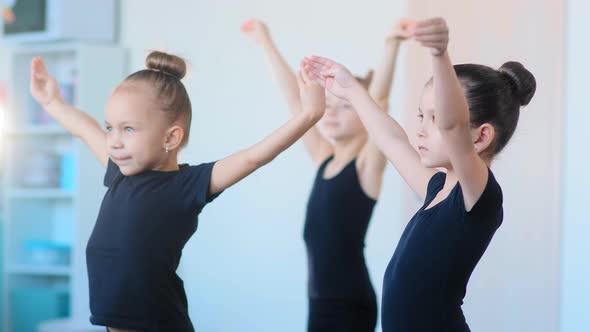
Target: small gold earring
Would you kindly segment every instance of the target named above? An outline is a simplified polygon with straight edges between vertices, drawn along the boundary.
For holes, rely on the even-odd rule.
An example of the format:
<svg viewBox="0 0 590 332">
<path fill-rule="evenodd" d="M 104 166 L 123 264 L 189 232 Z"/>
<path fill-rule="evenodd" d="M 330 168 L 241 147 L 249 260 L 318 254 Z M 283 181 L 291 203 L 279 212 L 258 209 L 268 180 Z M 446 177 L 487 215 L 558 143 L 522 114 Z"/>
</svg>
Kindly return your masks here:
<svg viewBox="0 0 590 332">
<path fill-rule="evenodd" d="M 170 152 L 169 151 L 168 147 L 165 147 L 165 148 L 166 153 Z"/>
</svg>

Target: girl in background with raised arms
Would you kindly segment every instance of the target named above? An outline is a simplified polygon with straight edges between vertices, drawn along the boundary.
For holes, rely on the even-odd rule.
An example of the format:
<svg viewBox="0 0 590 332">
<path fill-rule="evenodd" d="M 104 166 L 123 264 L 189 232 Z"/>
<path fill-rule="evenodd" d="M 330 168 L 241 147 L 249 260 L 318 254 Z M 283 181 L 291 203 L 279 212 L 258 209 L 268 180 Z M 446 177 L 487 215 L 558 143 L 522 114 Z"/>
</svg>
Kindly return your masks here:
<svg viewBox="0 0 590 332">
<path fill-rule="evenodd" d="M 308 257 L 308 293 L 309 301 L 308 332 L 347 332 L 374 332 L 377 318 L 376 299 L 364 258 L 364 240 L 373 210 L 380 193 L 386 159 L 368 135 L 352 104 L 348 101 L 333 94 L 328 90 L 326 94 L 326 113 L 317 126 L 311 128 L 303 137 L 305 147 L 318 170 L 309 199 L 304 229 L 304 236 Z M 370 71 L 366 78 L 353 78 L 374 99 L 382 110 L 387 110 L 399 46 L 408 36 L 408 21 L 402 20 L 396 23 L 385 39 L 381 62 L 374 75 Z M 251 20 L 242 25 L 242 31 L 257 42 L 264 49 L 282 93 L 287 102 L 291 114 L 296 115 L 302 111 L 302 103 L 295 75 L 276 47 L 265 24 L 257 20 Z"/>
</svg>

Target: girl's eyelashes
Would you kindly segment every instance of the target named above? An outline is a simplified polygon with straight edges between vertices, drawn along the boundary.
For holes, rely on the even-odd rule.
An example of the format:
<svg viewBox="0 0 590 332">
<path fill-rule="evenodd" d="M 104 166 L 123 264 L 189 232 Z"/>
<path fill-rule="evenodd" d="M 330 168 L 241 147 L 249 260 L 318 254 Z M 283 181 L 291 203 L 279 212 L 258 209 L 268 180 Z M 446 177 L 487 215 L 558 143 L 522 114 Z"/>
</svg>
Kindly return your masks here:
<svg viewBox="0 0 590 332">
<path fill-rule="evenodd" d="M 135 128 L 127 126 L 123 128 L 125 132 L 130 133 L 131 133 L 135 132 Z M 109 125 L 108 124 L 105 128 L 107 132 L 111 132 L 113 129 L 113 127 Z"/>
</svg>

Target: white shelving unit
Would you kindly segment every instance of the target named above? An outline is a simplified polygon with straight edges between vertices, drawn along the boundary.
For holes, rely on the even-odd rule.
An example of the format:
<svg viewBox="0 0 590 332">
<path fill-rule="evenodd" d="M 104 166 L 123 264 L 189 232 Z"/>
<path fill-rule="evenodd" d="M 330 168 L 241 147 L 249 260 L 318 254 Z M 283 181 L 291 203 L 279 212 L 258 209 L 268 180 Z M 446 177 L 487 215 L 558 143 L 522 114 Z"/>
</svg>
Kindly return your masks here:
<svg viewBox="0 0 590 332">
<path fill-rule="evenodd" d="M 51 74 L 59 80 L 64 98 L 102 123 L 105 104 L 114 87 L 124 78 L 126 63 L 125 51 L 119 47 L 78 43 L 21 45 L 3 52 L 10 73 L 4 79 L 8 91 L 7 103 L 4 107 L 1 149 L 3 169 L 2 190 L 2 219 L 3 223 L 2 282 L 3 325 L 0 330 L 6 332 L 36 332 L 36 325 L 44 320 L 67 317 L 83 321 L 89 317 L 85 255 L 85 247 L 96 218 L 104 190 L 102 182 L 105 171 L 86 146 L 45 115 L 29 94 L 30 63 L 34 56 L 43 56 Z M 18 298 L 29 296 L 38 300 L 28 307 L 22 305 L 27 302 Z M 60 310 L 41 310 L 41 306 L 54 307 L 56 302 L 60 304 Z"/>
</svg>

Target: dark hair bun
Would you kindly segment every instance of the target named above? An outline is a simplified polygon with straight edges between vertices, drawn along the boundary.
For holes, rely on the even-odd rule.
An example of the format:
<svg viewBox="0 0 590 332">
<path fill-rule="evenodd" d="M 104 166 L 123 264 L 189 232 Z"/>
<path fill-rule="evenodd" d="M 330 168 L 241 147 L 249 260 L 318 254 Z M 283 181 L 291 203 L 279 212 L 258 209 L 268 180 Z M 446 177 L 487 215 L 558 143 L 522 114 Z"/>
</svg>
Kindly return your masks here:
<svg viewBox="0 0 590 332">
<path fill-rule="evenodd" d="M 507 62 L 501 66 L 499 70 L 510 83 L 513 93 L 518 99 L 519 104 L 523 106 L 527 105 L 535 94 L 536 88 L 536 80 L 532 73 L 524 67 L 521 63 L 512 61 L 511 62 Z"/>
<path fill-rule="evenodd" d="M 147 69 L 159 72 L 173 76 L 180 80 L 185 76 L 186 72 L 186 65 L 185 61 L 181 58 L 177 56 L 158 51 L 153 51 L 146 57 L 146 65 Z"/>
</svg>

